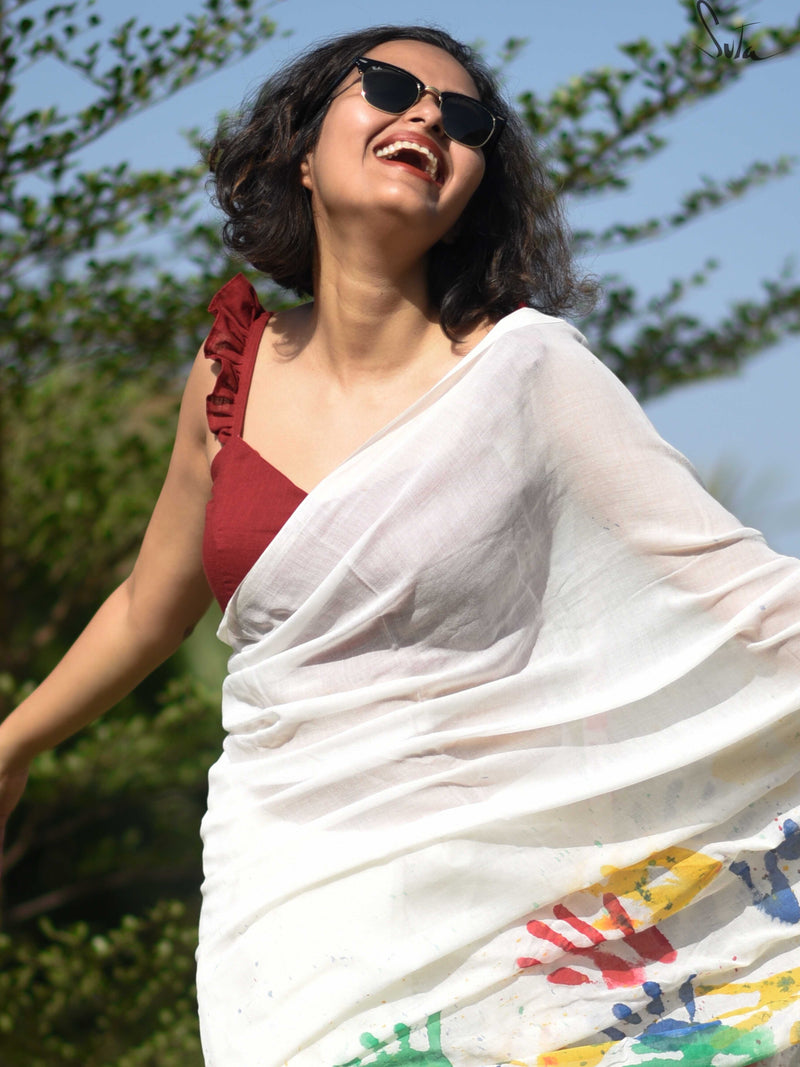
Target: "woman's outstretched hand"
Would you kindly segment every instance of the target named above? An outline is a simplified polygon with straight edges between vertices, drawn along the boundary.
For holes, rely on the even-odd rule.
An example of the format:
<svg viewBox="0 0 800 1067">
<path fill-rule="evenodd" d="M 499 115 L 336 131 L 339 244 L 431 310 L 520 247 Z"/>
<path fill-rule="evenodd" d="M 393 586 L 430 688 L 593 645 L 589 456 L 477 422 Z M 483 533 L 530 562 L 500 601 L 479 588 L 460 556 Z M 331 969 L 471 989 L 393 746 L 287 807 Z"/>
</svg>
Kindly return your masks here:
<svg viewBox="0 0 800 1067">
<path fill-rule="evenodd" d="M 185 391 L 170 468 L 133 571 L 106 600 L 54 670 L 0 724 L 0 856 L 4 826 L 24 791 L 30 763 L 38 754 L 56 746 L 111 708 L 175 651 L 206 610 L 212 598 L 202 565 L 202 544 L 205 510 L 211 492 L 205 399 L 215 384 L 214 373 L 201 347 Z"/>
</svg>

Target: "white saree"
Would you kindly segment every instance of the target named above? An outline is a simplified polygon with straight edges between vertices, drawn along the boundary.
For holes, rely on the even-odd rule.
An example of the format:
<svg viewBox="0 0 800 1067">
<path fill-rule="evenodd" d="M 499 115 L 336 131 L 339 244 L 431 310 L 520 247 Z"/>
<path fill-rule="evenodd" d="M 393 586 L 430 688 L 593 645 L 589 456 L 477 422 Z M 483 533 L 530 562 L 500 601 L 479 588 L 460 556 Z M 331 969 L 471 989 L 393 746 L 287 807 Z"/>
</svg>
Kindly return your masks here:
<svg viewBox="0 0 800 1067">
<path fill-rule="evenodd" d="M 435 387 L 357 451 L 308 495 L 245 578 L 227 608 L 219 633 L 233 648 L 223 701 L 225 749 L 210 773 L 209 809 L 203 824 L 205 876 L 198 968 L 202 1034 L 207 1067 L 593 1067 L 800 1064 L 800 562 L 775 554 L 702 491 L 686 461 L 658 437 L 633 399 L 565 322 L 522 309 L 503 321 Z"/>
</svg>

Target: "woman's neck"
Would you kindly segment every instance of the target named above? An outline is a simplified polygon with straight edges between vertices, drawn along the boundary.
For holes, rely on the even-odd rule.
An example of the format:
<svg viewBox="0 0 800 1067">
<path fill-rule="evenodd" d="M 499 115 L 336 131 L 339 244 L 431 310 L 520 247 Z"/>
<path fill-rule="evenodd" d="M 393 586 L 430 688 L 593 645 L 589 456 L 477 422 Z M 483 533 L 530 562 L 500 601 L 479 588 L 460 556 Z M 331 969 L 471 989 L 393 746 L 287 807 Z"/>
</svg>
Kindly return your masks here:
<svg viewBox="0 0 800 1067">
<path fill-rule="evenodd" d="M 315 271 L 315 294 L 306 349 L 345 385 L 352 380 L 393 376 L 434 349 L 441 351 L 442 343 L 450 347 L 428 298 L 426 261 L 419 255 L 402 257 L 401 241 L 373 241 L 325 243 Z"/>
</svg>

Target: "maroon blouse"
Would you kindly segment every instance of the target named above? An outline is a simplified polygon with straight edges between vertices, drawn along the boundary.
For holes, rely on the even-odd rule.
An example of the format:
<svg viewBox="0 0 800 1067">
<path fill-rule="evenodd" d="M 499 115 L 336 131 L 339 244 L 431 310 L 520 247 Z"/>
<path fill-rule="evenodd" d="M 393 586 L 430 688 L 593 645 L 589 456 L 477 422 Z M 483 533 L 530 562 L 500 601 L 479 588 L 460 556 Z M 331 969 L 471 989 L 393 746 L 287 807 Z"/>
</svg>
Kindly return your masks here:
<svg viewBox="0 0 800 1067">
<path fill-rule="evenodd" d="M 262 308 L 255 291 L 242 275 L 237 275 L 217 292 L 208 308 L 216 317 L 204 347 L 206 357 L 222 364 L 214 389 L 207 399 L 207 416 L 210 428 L 222 445 L 211 464 L 212 496 L 207 506 L 203 542 L 203 564 L 210 587 L 223 609 L 246 574 L 307 494 L 293 483 L 243 440 L 241 436 L 252 375 L 261 337 L 270 314 Z"/>
</svg>

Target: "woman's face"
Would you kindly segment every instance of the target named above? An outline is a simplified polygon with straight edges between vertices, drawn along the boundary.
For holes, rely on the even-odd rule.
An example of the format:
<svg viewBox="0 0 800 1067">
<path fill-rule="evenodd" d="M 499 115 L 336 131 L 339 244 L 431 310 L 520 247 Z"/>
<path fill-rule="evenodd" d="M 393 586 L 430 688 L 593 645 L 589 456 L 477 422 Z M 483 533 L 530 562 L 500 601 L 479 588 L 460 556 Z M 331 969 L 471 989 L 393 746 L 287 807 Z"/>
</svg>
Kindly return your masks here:
<svg viewBox="0 0 800 1067">
<path fill-rule="evenodd" d="M 383 234 L 388 226 L 395 226 L 399 236 L 428 248 L 449 233 L 483 178 L 485 166 L 483 151 L 452 142 L 443 131 L 437 99 L 427 92 L 403 114 L 394 115 L 375 109 L 362 98 L 360 75 L 354 66 L 328 108 L 317 144 L 302 165 L 301 180 L 310 191 L 318 232 L 362 218 L 374 233 Z M 425 43 L 400 39 L 376 46 L 367 53 L 368 58 L 380 59 L 408 70 L 426 85 L 479 98 L 478 90 L 467 71 L 445 51 Z M 400 141 L 416 147 L 401 149 Z"/>
</svg>

